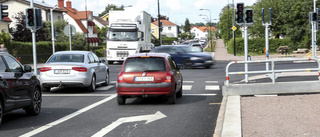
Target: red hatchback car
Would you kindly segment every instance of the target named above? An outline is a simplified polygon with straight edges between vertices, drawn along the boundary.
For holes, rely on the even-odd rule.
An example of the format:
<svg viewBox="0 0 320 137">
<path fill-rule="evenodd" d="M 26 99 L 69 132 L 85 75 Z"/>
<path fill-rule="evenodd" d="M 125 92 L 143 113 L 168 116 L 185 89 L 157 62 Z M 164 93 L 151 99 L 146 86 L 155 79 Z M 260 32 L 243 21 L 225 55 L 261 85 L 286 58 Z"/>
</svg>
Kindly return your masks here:
<svg viewBox="0 0 320 137">
<path fill-rule="evenodd" d="M 116 86 L 117 90 L 117 100 L 119 105 L 125 104 L 126 98 L 133 97 L 140 97 L 159 96 L 163 96 L 168 98 L 171 104 L 175 104 L 176 100 L 176 97 L 182 97 L 182 86 L 183 80 L 182 75 L 180 71 L 180 66 L 177 66 L 175 62 L 172 57 L 168 54 L 164 53 L 142 53 L 129 56 L 124 62 L 121 70 L 119 74 Z"/>
</svg>

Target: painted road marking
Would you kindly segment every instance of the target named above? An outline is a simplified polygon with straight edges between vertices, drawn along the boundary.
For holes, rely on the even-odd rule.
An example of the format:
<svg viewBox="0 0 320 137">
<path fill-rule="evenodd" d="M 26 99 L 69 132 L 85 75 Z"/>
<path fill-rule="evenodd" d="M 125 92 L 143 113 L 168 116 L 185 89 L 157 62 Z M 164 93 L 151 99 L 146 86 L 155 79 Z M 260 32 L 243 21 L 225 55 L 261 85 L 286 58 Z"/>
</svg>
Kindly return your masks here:
<svg viewBox="0 0 320 137">
<path fill-rule="evenodd" d="M 112 81 L 109 83 L 115 84 L 118 82 L 116 81 Z"/>
<path fill-rule="evenodd" d="M 182 88 L 184 90 L 191 90 L 192 86 L 193 85 L 183 85 Z"/>
<path fill-rule="evenodd" d="M 146 124 L 147 124 L 160 119 L 168 117 L 159 111 L 154 114 L 148 115 L 135 116 L 129 117 L 120 118 L 116 121 L 104 128 L 103 128 L 98 132 L 92 136 L 90 137 L 102 137 L 104 136 L 111 131 L 117 127 L 124 123 L 135 122 L 142 121 L 146 121 L 145 125 Z"/>
<path fill-rule="evenodd" d="M 194 81 L 183 81 L 183 83 L 194 83 Z"/>
<path fill-rule="evenodd" d="M 217 85 L 212 85 L 214 86 L 210 85 L 212 86 L 207 86 L 206 85 L 205 90 L 220 90 L 220 87 Z"/>
<path fill-rule="evenodd" d="M 216 96 L 218 94 L 183 94 L 183 96 Z"/>
<path fill-rule="evenodd" d="M 211 84 L 218 84 L 218 81 L 206 81 L 206 83 Z"/>
<path fill-rule="evenodd" d="M 102 100 L 90 105 L 91 106 L 88 106 L 73 113 L 59 119 L 43 126 L 33 130 L 20 136 L 21 137 L 28 137 L 33 136 L 48 129 L 61 123 L 66 121 L 83 113 L 95 107 L 111 100 L 117 96 L 118 95 L 114 94 L 113 95 Z"/>
<path fill-rule="evenodd" d="M 111 96 L 115 94 L 42 94 L 42 96 L 51 97 L 57 97 L 61 96 L 70 97 L 81 97 L 79 96 L 83 97 L 98 96 Z"/>
</svg>

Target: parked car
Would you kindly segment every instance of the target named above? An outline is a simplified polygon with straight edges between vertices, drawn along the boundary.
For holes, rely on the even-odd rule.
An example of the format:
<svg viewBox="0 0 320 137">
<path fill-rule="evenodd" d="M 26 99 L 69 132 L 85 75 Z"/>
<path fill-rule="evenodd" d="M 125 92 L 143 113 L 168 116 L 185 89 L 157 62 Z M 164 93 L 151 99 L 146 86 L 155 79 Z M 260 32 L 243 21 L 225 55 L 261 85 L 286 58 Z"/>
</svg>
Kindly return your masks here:
<svg viewBox="0 0 320 137">
<path fill-rule="evenodd" d="M 199 43 L 192 43 L 190 46 L 192 47 L 192 51 L 198 51 L 203 52 L 203 48 L 201 44 Z"/>
<path fill-rule="evenodd" d="M 109 75 L 109 68 L 105 64 L 106 61 L 103 59 L 99 60 L 99 58 L 93 53 L 89 51 L 61 51 L 53 54 L 47 61 L 40 70 L 40 76 L 41 88 L 43 92 L 50 92 L 51 87 L 85 87 L 89 92 L 93 92 L 97 84 L 101 84 L 105 86 L 109 85 L 110 80 Z"/>
<path fill-rule="evenodd" d="M 40 82 L 34 72 L 31 72 L 32 69 L 31 66 L 26 65 L 24 66 L 11 55 L 5 52 L 0 52 L 0 125 L 2 122 L 4 114 L 13 110 L 23 108 L 28 115 L 37 115 L 40 113 L 42 100 L 42 94 L 40 88 Z"/>
<path fill-rule="evenodd" d="M 197 51 L 192 50 L 192 48 L 191 46 L 179 45 L 171 46 L 173 45 L 162 45 L 164 46 L 160 46 L 151 51 L 151 52 L 156 53 L 167 53 L 171 55 L 175 62 L 179 65 L 184 65 L 184 68 L 201 67 L 209 68 L 216 63 L 213 56 L 212 58 L 211 54 Z"/>
<path fill-rule="evenodd" d="M 117 101 L 119 105 L 125 104 L 126 98 L 135 97 L 141 97 L 160 96 L 167 97 L 170 103 L 175 104 L 176 100 L 176 97 L 182 97 L 182 88 L 183 78 L 181 73 L 180 68 L 175 62 L 169 54 L 161 53 L 142 53 L 129 56 L 124 62 L 122 66 L 121 70 L 118 76 L 116 87 L 117 93 Z"/>
</svg>

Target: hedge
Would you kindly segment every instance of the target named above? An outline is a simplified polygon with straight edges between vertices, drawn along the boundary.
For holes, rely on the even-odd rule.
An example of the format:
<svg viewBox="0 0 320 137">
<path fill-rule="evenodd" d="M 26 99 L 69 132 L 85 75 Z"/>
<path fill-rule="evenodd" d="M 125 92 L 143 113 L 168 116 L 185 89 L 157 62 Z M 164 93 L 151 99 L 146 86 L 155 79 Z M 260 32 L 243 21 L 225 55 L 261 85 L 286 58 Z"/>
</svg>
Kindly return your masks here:
<svg viewBox="0 0 320 137">
<path fill-rule="evenodd" d="M 276 53 L 279 46 L 288 46 L 290 49 L 290 51 L 296 50 L 298 47 L 297 45 L 293 44 L 293 42 L 291 40 L 287 39 L 269 39 L 269 53 Z M 264 54 L 265 44 L 265 39 L 262 39 L 259 38 L 255 39 L 248 39 L 248 53 L 255 54 Z M 236 38 L 236 54 L 244 55 L 244 39 L 242 38 Z M 234 44 L 233 40 L 230 40 L 228 45 L 227 48 L 229 54 L 234 54 Z"/>
<path fill-rule="evenodd" d="M 12 41 L 11 44 L 6 46 L 8 50 L 9 53 L 16 57 L 20 58 L 20 63 L 25 64 L 33 63 L 33 49 L 32 42 L 20 42 Z M 44 41 L 39 41 L 41 42 L 36 42 L 37 58 L 37 63 L 44 63 L 52 54 L 52 42 Z M 69 47 L 69 42 L 55 42 L 55 51 L 68 51 L 70 46 Z M 97 47 L 90 46 L 90 50 L 96 53 L 99 57 L 103 57 L 103 51 L 105 46 L 102 45 Z M 80 46 L 72 45 L 72 50 L 78 50 L 83 51 L 87 50 L 87 46 Z"/>
</svg>

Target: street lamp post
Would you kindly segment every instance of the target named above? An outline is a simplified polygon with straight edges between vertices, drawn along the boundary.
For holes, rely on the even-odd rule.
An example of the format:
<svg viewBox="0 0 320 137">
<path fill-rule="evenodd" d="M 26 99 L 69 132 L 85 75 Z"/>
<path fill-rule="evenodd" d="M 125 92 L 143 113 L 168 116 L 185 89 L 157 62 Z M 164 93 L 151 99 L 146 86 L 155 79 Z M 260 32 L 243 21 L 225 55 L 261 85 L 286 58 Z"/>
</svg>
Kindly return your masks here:
<svg viewBox="0 0 320 137">
<path fill-rule="evenodd" d="M 199 9 L 202 10 L 208 10 L 209 12 L 210 17 L 209 21 L 210 19 L 209 24 L 209 35 L 210 41 L 213 41 L 212 40 L 211 31 L 211 11 L 208 9 Z M 213 48 L 212 43 L 210 42 L 211 50 L 212 52 L 213 50 Z"/>
<path fill-rule="evenodd" d="M 56 6 L 58 5 L 54 6 L 51 10 L 50 8 L 51 21 L 51 25 L 52 39 L 52 48 L 54 54 L 55 52 L 55 45 L 54 40 L 55 40 L 54 36 L 54 32 L 53 19 L 53 10 L 59 7 Z"/>
</svg>

